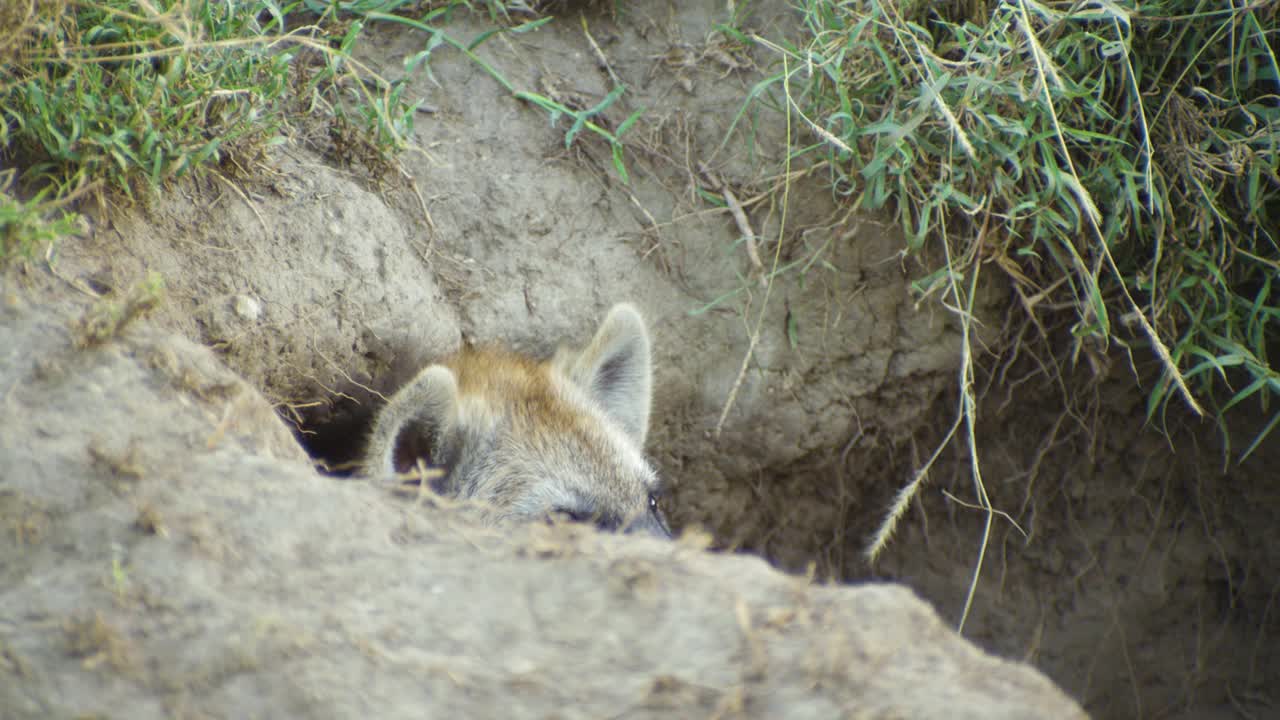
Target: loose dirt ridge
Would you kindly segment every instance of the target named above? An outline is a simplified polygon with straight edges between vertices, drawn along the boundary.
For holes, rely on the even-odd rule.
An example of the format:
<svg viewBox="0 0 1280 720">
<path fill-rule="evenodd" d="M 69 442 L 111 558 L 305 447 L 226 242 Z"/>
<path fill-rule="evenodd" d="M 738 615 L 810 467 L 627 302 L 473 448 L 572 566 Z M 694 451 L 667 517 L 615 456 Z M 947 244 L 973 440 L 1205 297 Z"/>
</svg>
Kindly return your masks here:
<svg viewBox="0 0 1280 720">
<path fill-rule="evenodd" d="M 5 718 L 151 717 L 529 717 L 745 717 L 1080 718 L 1084 713 L 1033 669 L 986 655 L 948 630 L 929 607 L 900 585 L 823 588 L 773 570 L 757 558 L 710 555 L 695 545 L 601 536 L 582 528 L 530 526 L 500 532 L 478 525 L 460 509 L 418 506 L 369 483 L 337 480 L 314 473 L 264 399 L 202 348 L 168 333 L 142 328 L 103 348 L 74 348 L 65 315 L 12 302 L 0 311 L 0 372 L 8 421 L 0 445 L 6 461 L 0 511 L 9 539 L 0 549 L 0 698 Z"/>
</svg>

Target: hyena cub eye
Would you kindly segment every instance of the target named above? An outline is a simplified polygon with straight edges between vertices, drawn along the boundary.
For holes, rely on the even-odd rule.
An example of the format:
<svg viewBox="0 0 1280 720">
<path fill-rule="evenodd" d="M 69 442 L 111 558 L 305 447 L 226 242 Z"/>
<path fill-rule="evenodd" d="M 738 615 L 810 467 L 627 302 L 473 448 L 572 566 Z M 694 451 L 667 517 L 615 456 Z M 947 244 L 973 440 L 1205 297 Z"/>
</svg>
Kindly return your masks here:
<svg viewBox="0 0 1280 720">
<path fill-rule="evenodd" d="M 649 524 L 649 532 L 660 536 L 671 537 L 671 530 L 666 518 L 660 507 L 660 499 L 662 495 L 662 490 L 656 490 L 648 494 L 647 503 L 647 508 L 650 521 Z"/>
</svg>

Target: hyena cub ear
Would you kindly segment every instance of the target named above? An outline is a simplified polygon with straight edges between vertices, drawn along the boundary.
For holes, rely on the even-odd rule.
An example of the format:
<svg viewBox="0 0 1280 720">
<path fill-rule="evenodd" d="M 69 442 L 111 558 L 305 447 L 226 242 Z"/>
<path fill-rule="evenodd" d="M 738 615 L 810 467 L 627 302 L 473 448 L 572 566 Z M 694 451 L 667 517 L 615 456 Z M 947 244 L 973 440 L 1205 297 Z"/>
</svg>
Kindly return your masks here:
<svg viewBox="0 0 1280 720">
<path fill-rule="evenodd" d="M 393 396 L 377 417 L 369 442 L 365 474 L 372 477 L 383 477 L 410 471 L 421 458 L 428 466 L 443 467 L 450 463 L 455 450 L 458 413 L 458 388 L 454 374 L 445 366 L 433 365 L 423 370 Z"/>
<path fill-rule="evenodd" d="M 641 448 L 645 443 L 650 412 L 652 375 L 649 338 L 643 318 L 633 305 L 622 303 L 614 306 L 603 321 L 591 342 L 579 352 L 562 351 L 555 357 L 555 366 L 596 401 L 608 417 L 617 423 Z"/>
</svg>

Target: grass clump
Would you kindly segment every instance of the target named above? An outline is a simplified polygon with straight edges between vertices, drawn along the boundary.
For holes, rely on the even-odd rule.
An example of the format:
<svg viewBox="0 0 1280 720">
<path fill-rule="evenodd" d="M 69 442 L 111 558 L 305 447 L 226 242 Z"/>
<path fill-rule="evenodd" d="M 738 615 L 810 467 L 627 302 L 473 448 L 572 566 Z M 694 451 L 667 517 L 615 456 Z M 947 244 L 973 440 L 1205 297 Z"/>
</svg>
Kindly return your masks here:
<svg viewBox="0 0 1280 720">
<path fill-rule="evenodd" d="M 0 178 L 0 260 L 30 254 L 76 227 L 74 215 L 50 215 L 86 194 L 115 193 L 131 198 L 139 191 L 208 168 L 241 173 L 256 162 L 265 147 L 318 117 L 325 130 L 305 136 L 321 143 L 339 161 L 363 164 L 376 175 L 395 165 L 393 155 L 407 146 L 418 104 L 404 99 L 409 77 L 420 67 L 430 73 L 429 56 L 441 44 L 456 48 L 505 86 L 515 97 L 543 108 L 554 120 L 570 117 L 566 146 L 584 129 L 610 143 L 617 172 L 626 180 L 620 136 L 636 119 L 635 114 L 613 131 L 600 123 L 601 113 L 621 95 L 620 87 L 596 108 L 573 108 L 535 93 L 521 92 L 473 51 L 499 32 L 524 32 L 542 26 L 550 17 L 492 30 L 464 45 L 433 25 L 460 8 L 485 10 L 495 22 L 555 8 L 545 3 L 450 0 L 239 0 L 39 0 L 0 5 L 0 23 L 14 30 L 0 40 L 0 158 L 23 171 L 19 178 Z M 405 60 L 405 77 L 389 83 L 353 57 L 353 51 L 368 22 L 396 22 L 425 32 L 425 49 Z"/>
<path fill-rule="evenodd" d="M 403 84 L 388 84 L 350 56 L 362 28 L 359 23 L 332 21 L 331 3 L 203 0 L 51 0 L 6 4 L 0 15 L 14 30 L 0 44 L 0 154 L 9 165 L 24 170 L 15 183 L 8 179 L 0 212 L 0 259 L 27 255 L 71 227 L 46 217 L 51 206 L 60 208 L 87 193 L 113 193 L 133 199 L 141 187 L 153 188 L 191 173 L 215 168 L 228 174 L 242 174 L 260 158 L 268 145 L 282 140 L 297 119 L 320 117 L 332 125 L 328 140 L 352 157 L 384 157 L 404 147 L 415 109 L 402 99 Z"/>
<path fill-rule="evenodd" d="M 26 169 L 26 179 L 40 179 L 62 189 L 97 183 L 131 195 L 140 179 L 154 186 L 206 163 L 217 163 L 265 142 L 280 126 L 276 104 L 288 87 L 290 54 L 277 52 L 263 37 L 281 21 L 272 3 L 96 0 L 68 5 L 56 3 L 37 5 L 37 14 L 26 27 L 25 38 L 11 48 L 0 79 L 0 139 L 14 163 Z"/>
<path fill-rule="evenodd" d="M 1163 370 L 1149 397 L 1149 418 L 1160 416 L 1173 396 L 1197 410 L 1207 403 L 1226 435 L 1225 412 L 1249 398 L 1268 408 L 1280 386 L 1273 359 L 1280 295 L 1280 66 L 1270 41 L 1280 30 L 1277 4 L 1242 4 L 1229 8 L 1188 0 L 1091 4 L 1012 2 L 929 3 L 801 1 L 809 41 L 799 46 L 736 33 L 737 38 L 785 55 L 788 69 L 762 82 L 751 95 L 799 113 L 812 141 L 795 152 L 821 155 L 834 191 L 858 208 L 892 210 L 914 252 L 937 240 L 946 251 L 947 264 L 916 284 L 922 294 L 940 292 L 962 309 L 971 302 L 971 281 L 983 265 L 994 265 L 1010 277 L 1026 313 L 1023 325 L 1047 340 L 1057 325 L 1069 330 L 1076 344 L 1072 354 L 1138 340 L 1153 351 Z M 1279 412 L 1240 454 L 1246 457 L 1280 420 Z"/>
<path fill-rule="evenodd" d="M 115 192 L 132 198 L 141 184 L 155 186 L 204 166 L 232 163 L 260 149 L 280 127 L 279 100 L 289 85 L 289 54 L 277 52 L 263 37 L 281 18 L 271 2 L 239 3 L 169 0 L 95 0 L 84 2 L 9 3 L 5 19 L 13 29 L 0 48 L 0 152 L 9 166 L 24 169 L 20 178 L 7 177 L 0 207 L 0 259 L 28 255 L 74 229 L 74 214 L 53 215 L 87 193 Z"/>
</svg>

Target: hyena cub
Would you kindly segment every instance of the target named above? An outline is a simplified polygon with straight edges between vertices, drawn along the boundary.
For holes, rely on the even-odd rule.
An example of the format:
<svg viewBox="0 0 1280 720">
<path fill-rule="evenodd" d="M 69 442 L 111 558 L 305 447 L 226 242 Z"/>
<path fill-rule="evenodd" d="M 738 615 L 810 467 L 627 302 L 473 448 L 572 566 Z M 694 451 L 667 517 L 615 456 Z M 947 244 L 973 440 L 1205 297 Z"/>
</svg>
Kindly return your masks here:
<svg viewBox="0 0 1280 720">
<path fill-rule="evenodd" d="M 540 363 L 500 349 L 469 348 L 426 368 L 392 397 L 375 422 L 364 472 L 375 478 L 409 471 L 420 462 L 445 473 L 431 484 L 441 494 L 484 501 L 498 519 L 559 516 L 609 529 L 671 537 L 658 503 L 661 482 L 642 454 L 651 404 L 650 340 L 642 317 L 633 306 L 623 303 L 613 307 L 588 345 L 580 351 L 560 350 L 552 360 Z"/>
</svg>

